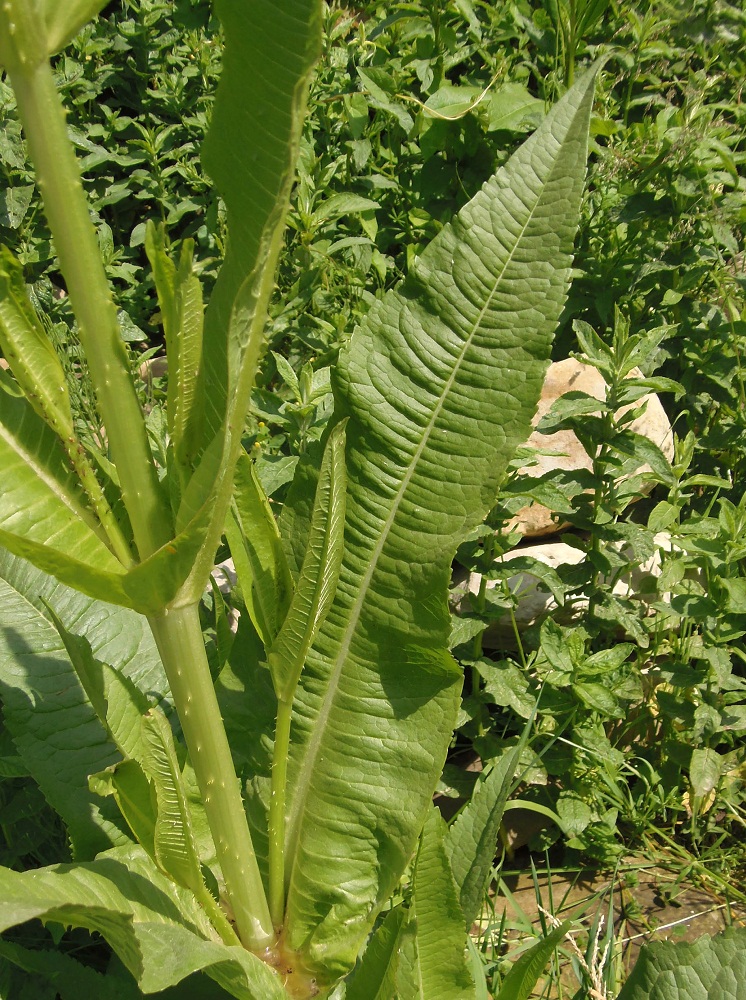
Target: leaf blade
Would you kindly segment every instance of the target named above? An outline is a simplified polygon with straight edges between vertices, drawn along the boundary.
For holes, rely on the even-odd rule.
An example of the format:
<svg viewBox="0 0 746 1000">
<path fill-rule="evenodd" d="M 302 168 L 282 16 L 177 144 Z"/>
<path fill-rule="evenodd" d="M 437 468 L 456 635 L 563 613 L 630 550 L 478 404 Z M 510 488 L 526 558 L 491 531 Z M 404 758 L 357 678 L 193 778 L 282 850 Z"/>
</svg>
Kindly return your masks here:
<svg viewBox="0 0 746 1000">
<path fill-rule="evenodd" d="M 268 661 L 278 699 L 289 702 L 292 698 L 312 642 L 324 620 L 334 598 L 343 556 L 346 474 L 344 460 L 345 424 L 336 424 L 330 435 L 321 468 L 305 557 L 287 616 L 268 654 Z"/>
<path fill-rule="evenodd" d="M 347 458 L 349 482 L 346 549 L 336 598 L 301 676 L 291 749 L 291 797 L 288 821 L 289 857 L 294 858 L 288 894 L 286 936 L 312 963 L 340 974 L 351 965 L 369 926 L 408 861 L 443 762 L 458 707 L 461 675 L 447 652 L 449 624 L 445 598 L 452 552 L 467 530 L 480 521 L 494 500 L 497 482 L 516 445 L 528 434 L 529 422 L 540 391 L 551 335 L 567 290 L 572 245 L 584 175 L 592 79 L 586 78 L 553 110 L 537 132 L 421 257 L 408 281 L 372 308 L 341 360 L 335 392 L 340 414 L 349 416 Z M 376 760 L 376 769 L 362 774 L 355 761 Z M 376 720 L 366 733 L 363 718 Z M 355 838 L 354 858 L 347 846 Z"/>
<path fill-rule="evenodd" d="M 458 901 L 458 890 L 452 874 L 444 843 L 446 827 L 437 809 L 433 806 L 424 826 L 415 867 L 412 910 L 416 923 L 416 970 L 415 979 L 418 985 L 418 1000 L 474 1000 L 475 989 L 466 955 L 466 933 L 463 914 Z"/>
</svg>

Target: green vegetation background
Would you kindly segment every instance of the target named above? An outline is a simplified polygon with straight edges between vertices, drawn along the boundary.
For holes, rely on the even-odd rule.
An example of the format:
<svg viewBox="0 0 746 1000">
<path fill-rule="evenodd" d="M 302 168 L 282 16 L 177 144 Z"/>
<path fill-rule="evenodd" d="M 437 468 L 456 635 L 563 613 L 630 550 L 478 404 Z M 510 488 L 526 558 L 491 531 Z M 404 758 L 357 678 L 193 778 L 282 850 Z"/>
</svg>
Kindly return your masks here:
<svg viewBox="0 0 746 1000">
<path fill-rule="evenodd" d="M 506 484 L 487 526 L 461 549 L 460 564 L 498 579 L 454 624 L 454 650 L 466 669 L 461 725 L 440 791 L 448 797 L 468 793 L 469 777 L 458 764 L 473 754 L 488 761 L 516 739 L 540 695 L 538 723 L 527 754 L 522 799 L 550 819 L 529 845 L 537 851 L 559 844 L 567 860 L 611 864 L 628 852 L 674 853 L 687 876 L 707 877 L 711 889 L 744 900 L 742 829 L 746 820 L 746 657 L 742 648 L 746 628 L 746 402 L 742 357 L 746 348 L 745 165 L 746 15 L 739 5 L 717 0 L 483 3 L 478 0 L 413 0 L 393 3 L 328 4 L 324 52 L 313 88 L 263 368 L 246 445 L 256 450 L 263 484 L 279 504 L 299 456 L 319 439 L 331 409 L 328 369 L 359 317 L 540 121 L 579 65 L 606 54 L 592 125 L 592 152 L 572 289 L 555 345 L 556 360 L 581 349 L 609 382 L 608 408 L 598 420 L 571 408 L 555 413 L 553 427 L 574 427 L 595 463 L 589 477 L 552 476 L 536 485 L 514 475 Z M 207 0 L 118 0 L 60 56 L 56 66 L 110 278 L 116 292 L 155 447 L 166 452 L 161 377 L 140 367 L 160 351 L 161 335 L 144 248 L 145 221 L 164 221 L 173 244 L 191 236 L 207 293 L 224 249 L 224 217 L 198 158 L 219 71 L 221 38 Z M 527 499 L 546 499 L 572 523 L 586 561 L 549 574 L 530 564 L 560 605 L 586 609 L 485 653 L 484 628 L 511 613 L 515 601 L 493 561 L 519 541 L 500 528 Z M 65 364 L 77 373 L 76 338 L 6 81 L 0 82 L 0 239 L 17 253 L 41 314 L 49 318 Z M 44 801 L 32 785 L 13 773 L 11 742 L 0 733 L 0 861 L 17 868 L 60 860 L 59 829 L 37 822 Z M 660 393 L 678 438 L 672 465 L 651 454 L 613 417 L 631 359 Z M 612 582 L 655 553 L 662 530 L 672 542 L 644 596 L 614 596 Z M 639 476 L 620 489 L 619 478 L 644 462 L 652 465 L 653 494 L 643 501 Z M 78 413 L 95 418 L 92 394 L 78 377 Z"/>
</svg>

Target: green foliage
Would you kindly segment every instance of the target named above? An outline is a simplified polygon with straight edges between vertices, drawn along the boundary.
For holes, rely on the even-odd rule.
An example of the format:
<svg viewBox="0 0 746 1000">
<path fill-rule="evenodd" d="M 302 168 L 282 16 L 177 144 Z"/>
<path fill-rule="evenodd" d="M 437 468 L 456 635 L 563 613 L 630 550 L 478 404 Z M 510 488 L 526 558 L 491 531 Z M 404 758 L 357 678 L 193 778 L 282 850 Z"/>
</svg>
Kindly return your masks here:
<svg viewBox="0 0 746 1000">
<path fill-rule="evenodd" d="M 299 481 L 293 536 L 304 535 L 305 557 L 293 582 L 258 475 L 243 467 L 228 534 L 238 557 L 244 600 L 257 627 L 254 668 L 261 643 L 277 701 L 269 813 L 262 818 L 261 773 L 249 802 L 253 822 L 268 840 L 268 885 L 251 836 L 199 624 L 198 606 L 229 511 L 245 418 L 260 355 L 319 27 L 317 6 L 302 2 L 282 8 L 223 0 L 218 6 L 227 44 L 204 160 L 226 202 L 228 238 L 225 260 L 204 314 L 191 241 L 172 262 L 163 229 L 146 226 L 145 239 L 164 327 L 170 380 L 165 399 L 166 446 L 138 411 L 111 300 L 47 57 L 57 36 L 32 38 L 33 9 L 6 5 L 0 14 L 0 34 L 111 453 L 106 484 L 116 502 L 106 506 L 85 482 L 71 529 L 101 542 L 74 566 L 66 550 L 80 545 L 49 521 L 75 488 L 44 435 L 60 450 L 63 435 L 83 454 L 72 419 L 62 428 L 43 393 L 38 410 L 23 398 L 35 358 L 22 356 L 15 326 L 5 338 L 20 381 L 6 380 L 9 413 L 20 407 L 26 475 L 15 476 L 28 497 L 44 489 L 41 520 L 17 523 L 1 537 L 65 581 L 80 567 L 78 586 L 147 613 L 165 675 L 147 692 L 98 655 L 88 637 L 74 633 L 51 602 L 42 603 L 65 644 L 64 674 L 90 726 L 87 787 L 63 788 L 105 804 L 77 830 L 75 865 L 34 873 L 34 892 L 22 895 L 28 873 L 3 871 L 3 929 L 37 918 L 100 932 L 145 993 L 166 988 L 201 970 L 236 997 L 313 996 L 344 979 L 407 868 L 421 833 L 398 970 L 380 975 L 380 988 L 400 977 L 422 996 L 472 994 L 465 919 L 446 847 L 444 823 L 434 812 L 421 828 L 450 742 L 461 678 L 447 648 L 449 621 L 445 602 L 450 561 L 465 532 L 483 517 L 513 451 L 526 432 L 569 281 L 571 251 L 582 192 L 595 72 L 589 72 L 547 116 L 537 131 L 412 264 L 409 276 L 367 315 L 332 373 L 335 413 L 315 485 Z M 64 371 L 24 296 L 17 267 L 9 280 L 17 323 L 26 324 L 46 369 Z M 312 372 L 275 359 L 305 422 L 318 393 Z M 492 781 L 479 852 L 479 878 L 468 880 L 471 910 L 484 873 L 502 794 Z M 233 649 L 224 603 L 213 587 L 218 664 L 226 672 Z M 370 198 L 329 200 L 318 219 L 374 208 Z M 14 674 L 18 645 L 9 645 L 7 684 L 12 699 L 27 693 Z M 101 827 L 116 846 L 87 862 Z M 152 699 L 171 701 L 181 733 Z M 249 729 L 236 746 L 258 744 L 264 733 Z M 28 755 L 42 786 L 54 779 Z M 235 735 L 241 713 L 225 710 Z M 371 956 L 392 949 L 380 936 Z"/>
<path fill-rule="evenodd" d="M 274 956 L 287 992 L 310 995 L 312 974 L 329 984 L 351 967 L 370 932 L 347 988 L 348 997 L 418 996 L 413 977 L 437 926 L 417 913 L 447 918 L 431 939 L 453 940 L 449 990 L 497 992 L 495 941 L 468 950 L 463 932 L 478 917 L 513 776 L 521 777 L 519 802 L 550 824 L 531 846 L 560 842 L 571 859 L 609 863 L 627 850 L 665 841 L 705 856 L 711 877 L 731 880 L 732 833 L 744 811 L 743 80 L 745 20 L 730 4 L 368 3 L 324 6 L 322 53 L 307 106 L 293 82 L 315 53 L 315 27 L 301 38 L 288 7 L 275 35 L 294 50 L 266 69 L 243 48 L 270 7 L 217 4 L 229 42 L 224 88 L 213 115 L 222 32 L 207 0 L 121 0 L 84 25 L 103 5 L 38 3 L 44 29 L 28 31 L 29 52 L 70 43 L 53 63 L 141 403 L 146 404 L 154 504 L 164 512 L 149 559 L 125 503 L 130 501 L 71 306 L 71 285 L 59 272 L 7 83 L 0 84 L 0 236 L 16 257 L 4 254 L 1 346 L 14 375 L 0 385 L 8 483 L 0 501 L 3 544 L 90 595 L 154 615 L 167 604 L 196 604 L 210 617 L 206 679 L 215 685 L 250 816 L 255 898 L 272 886 L 273 921 L 302 949 Z M 5 863 L 19 869 L 68 857 L 56 818 L 50 836 L 28 819 L 43 804 L 39 788 L 63 817 L 77 862 L 135 837 L 146 847 L 135 863 L 180 893 L 169 873 L 202 895 L 210 925 L 178 944 L 210 966 L 228 884 L 241 880 L 218 863 L 203 804 L 216 773 L 194 776 L 194 731 L 169 653 L 171 691 L 137 616 L 71 592 L 9 555 L 3 573 L 10 624 L 1 668 L 0 802 Z M 507 392 L 533 382 L 507 437 L 523 436 L 547 347 L 522 345 L 533 375 L 498 356 L 504 371 L 488 400 L 496 349 L 464 332 L 492 252 L 478 227 L 487 209 L 457 214 L 550 110 L 578 62 L 609 55 L 590 131 L 594 136 L 573 283 L 562 317 L 555 357 L 577 350 L 608 382 L 604 402 L 571 392 L 544 418 L 542 429 L 575 431 L 592 463 L 591 472 L 499 480 L 512 447 L 494 434 L 505 425 Z M 503 523 L 527 501 L 545 503 L 570 525 L 582 561 L 551 569 L 526 555 L 501 562 L 517 540 Z M 455 719 L 457 748 L 484 760 L 486 777 L 473 782 L 448 764 L 440 788 L 473 796 L 447 832 L 428 832 L 415 871 L 398 882 L 413 851 Z M 0 957 L 0 991 L 74 989 L 88 968 L 52 951 L 31 951 L 19 936 Z M 445 653 L 449 623 L 441 599 L 457 541 L 461 564 L 483 575 L 470 611 L 455 618 L 450 641 L 467 685 L 456 717 L 461 675 Z M 331 491 L 324 472 L 317 492 L 321 445 L 346 416 L 350 476 L 345 552 L 329 527 L 341 519 L 339 445 Z M 661 394 L 679 435 L 672 463 L 628 426 L 650 390 Z M 517 574 L 551 594 L 554 606 L 519 642 L 506 638 Z M 240 579 L 232 595 L 204 594 L 238 462 L 225 536 Z M 552 932 L 501 979 L 526 996 L 563 934 Z M 274 995 L 216 957 L 228 995 Z M 138 354 L 168 353 L 169 376 L 140 378 Z M 156 769 L 135 723 L 145 713 L 162 737 Z M 437 912 L 427 902 L 435 884 L 452 900 L 454 885 L 464 919 Z M 288 843 L 276 794 L 273 821 L 269 774 L 288 784 Z M 293 719 L 278 710 L 268 662 L 286 699 L 301 667 Z M 283 236 L 282 205 L 296 152 L 298 175 Z M 177 840 L 156 850 L 156 825 L 174 819 Z M 202 995 L 206 979 L 186 975 L 174 996 Z M 122 643 L 100 648 L 97 622 L 109 620 Z M 124 990 L 134 986 L 116 957 L 109 968 Z M 449 284 L 451 253 L 470 280 Z M 523 332 L 506 299 L 494 310 Z M 212 117 L 204 170 L 198 146 Z M 137 939 L 111 934 L 124 955 Z M 202 367 L 201 298 L 208 302 Z M 278 113 L 266 118 L 268 79 Z M 498 623 L 503 639 L 492 649 L 488 629 Z M 47 754 L 56 739 L 68 766 Z M 508 230 L 521 206 L 507 201 Z M 60 714 L 38 710 L 57 697 Z"/>
<path fill-rule="evenodd" d="M 659 941 L 648 944 L 642 949 L 637 965 L 619 995 L 619 1000 L 661 1000 L 682 996 L 697 1000 L 709 997 L 713 1000 L 734 1000 L 740 995 L 746 972 L 746 958 L 743 951 L 746 934 L 743 929 L 731 927 L 712 938 L 705 935 L 694 943 Z"/>
</svg>

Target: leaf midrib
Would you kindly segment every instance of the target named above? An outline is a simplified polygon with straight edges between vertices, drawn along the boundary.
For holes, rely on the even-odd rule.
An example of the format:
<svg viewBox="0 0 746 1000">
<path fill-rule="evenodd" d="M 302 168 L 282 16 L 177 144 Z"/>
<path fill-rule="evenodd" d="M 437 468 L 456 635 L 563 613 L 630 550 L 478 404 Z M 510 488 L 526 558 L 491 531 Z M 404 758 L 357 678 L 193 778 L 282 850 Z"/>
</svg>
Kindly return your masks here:
<svg viewBox="0 0 746 1000">
<path fill-rule="evenodd" d="M 526 221 L 495 282 L 491 292 L 472 327 L 437 403 L 395 497 L 378 541 L 371 554 L 369 564 L 360 586 L 357 599 L 351 610 L 345 635 L 339 645 L 335 663 L 329 677 L 325 693 L 308 741 L 288 820 L 287 846 L 290 850 L 292 869 L 287 884 L 292 882 L 297 856 L 296 846 L 301 817 L 312 779 L 315 764 L 331 711 L 340 675 L 356 631 L 371 581 L 402 501 L 461 367 L 465 356 L 471 345 L 526 232 L 533 219 L 556 168 L 556 160 L 538 195 Z"/>
</svg>

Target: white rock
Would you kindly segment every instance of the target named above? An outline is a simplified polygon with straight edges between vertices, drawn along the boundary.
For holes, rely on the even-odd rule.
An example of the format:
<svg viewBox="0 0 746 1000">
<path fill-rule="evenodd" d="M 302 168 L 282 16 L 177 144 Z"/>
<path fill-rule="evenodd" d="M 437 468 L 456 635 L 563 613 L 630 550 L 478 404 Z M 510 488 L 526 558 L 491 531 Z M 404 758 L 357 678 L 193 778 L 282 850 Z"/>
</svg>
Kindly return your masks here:
<svg viewBox="0 0 746 1000">
<path fill-rule="evenodd" d="M 582 596 L 575 599 L 570 607 L 560 608 L 554 598 L 532 574 L 522 572 L 508 578 L 507 584 L 511 593 L 517 597 L 517 605 L 514 612 L 519 632 L 523 631 L 550 614 L 559 623 L 568 624 L 582 617 L 588 606 L 588 599 Z M 617 551 L 630 560 L 629 570 L 616 575 L 612 590 L 615 595 L 622 598 L 635 597 L 644 601 L 651 598 L 657 599 L 654 588 L 645 585 L 646 580 L 659 577 L 661 573 L 661 551 L 669 552 L 673 549 L 669 532 L 660 532 L 653 537 L 657 552 L 643 563 L 636 562 L 631 548 L 623 543 L 616 543 Z M 518 557 L 531 557 L 554 569 L 567 565 L 578 565 L 585 557 L 581 550 L 564 542 L 555 541 L 535 544 L 512 550 L 501 558 L 505 564 Z M 512 624 L 507 614 L 502 620 L 486 630 L 483 636 L 485 648 L 490 648 L 495 642 L 501 645 L 513 637 Z M 482 578 L 481 574 L 473 573 L 468 576 L 467 594 L 458 607 L 462 610 L 472 610 L 468 595 L 479 594 Z M 501 581 L 487 580 L 486 586 L 489 591 L 501 585 Z M 665 600 L 667 595 L 659 595 Z"/>
<path fill-rule="evenodd" d="M 570 391 L 581 391 L 601 400 L 606 397 L 606 383 L 600 373 L 593 367 L 572 358 L 550 364 L 533 424 L 534 428 L 558 398 Z M 520 470 L 522 474 L 535 478 L 554 470 L 592 469 L 592 461 L 572 431 L 560 431 L 551 435 L 542 434 L 534 429 L 527 442 L 529 446 L 551 454 L 541 454 L 529 465 Z M 673 431 L 657 394 L 651 393 L 633 405 L 640 406 L 647 402 L 646 411 L 629 425 L 629 429 L 650 439 L 660 448 L 670 462 L 673 457 Z M 552 518 L 552 512 L 539 504 L 532 504 L 519 511 L 506 527 L 506 531 L 518 531 L 527 537 L 539 537 L 553 534 L 567 525 Z M 629 377 L 641 378 L 643 373 L 635 367 Z M 617 412 L 618 417 L 632 407 L 628 405 Z M 649 466 L 643 466 L 637 472 L 649 471 Z"/>
</svg>

